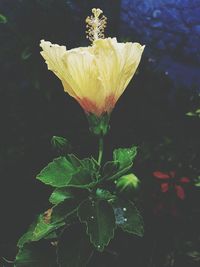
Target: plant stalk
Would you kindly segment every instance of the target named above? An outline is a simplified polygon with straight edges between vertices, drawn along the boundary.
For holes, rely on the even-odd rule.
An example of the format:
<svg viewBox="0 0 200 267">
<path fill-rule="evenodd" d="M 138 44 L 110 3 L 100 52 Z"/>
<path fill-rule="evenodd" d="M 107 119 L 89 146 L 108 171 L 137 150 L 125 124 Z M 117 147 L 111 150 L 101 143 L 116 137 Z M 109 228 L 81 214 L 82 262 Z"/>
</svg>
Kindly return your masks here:
<svg viewBox="0 0 200 267">
<path fill-rule="evenodd" d="M 102 158 L 103 154 L 103 138 L 101 135 L 99 138 L 99 149 L 98 160 L 98 164 L 101 165 Z"/>
</svg>

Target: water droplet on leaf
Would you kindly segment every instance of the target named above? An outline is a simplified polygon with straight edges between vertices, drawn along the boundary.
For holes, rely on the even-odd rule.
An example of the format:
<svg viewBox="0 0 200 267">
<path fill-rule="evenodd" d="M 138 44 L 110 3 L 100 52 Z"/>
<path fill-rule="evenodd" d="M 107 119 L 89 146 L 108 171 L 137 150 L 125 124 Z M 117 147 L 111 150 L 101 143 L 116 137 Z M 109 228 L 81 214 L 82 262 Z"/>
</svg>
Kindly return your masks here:
<svg viewBox="0 0 200 267">
<path fill-rule="evenodd" d="M 117 225 L 123 224 L 124 222 L 124 213 L 122 208 L 115 208 L 114 210 L 116 222 Z"/>
<path fill-rule="evenodd" d="M 98 245 L 97 248 L 100 249 L 101 249 L 101 245 Z"/>
</svg>

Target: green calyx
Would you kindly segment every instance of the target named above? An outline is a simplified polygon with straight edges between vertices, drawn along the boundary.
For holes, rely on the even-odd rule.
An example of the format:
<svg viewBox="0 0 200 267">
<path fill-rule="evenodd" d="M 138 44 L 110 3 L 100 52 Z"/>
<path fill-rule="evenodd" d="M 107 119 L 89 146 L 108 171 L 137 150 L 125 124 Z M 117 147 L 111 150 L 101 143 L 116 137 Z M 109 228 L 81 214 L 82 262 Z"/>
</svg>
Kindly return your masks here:
<svg viewBox="0 0 200 267">
<path fill-rule="evenodd" d="M 110 117 L 110 113 L 105 113 L 100 116 L 99 117 L 94 114 L 90 114 L 92 113 L 88 114 L 87 115 L 87 120 L 88 118 L 90 132 L 98 136 L 102 136 L 106 135 L 110 127 L 109 124 Z"/>
</svg>

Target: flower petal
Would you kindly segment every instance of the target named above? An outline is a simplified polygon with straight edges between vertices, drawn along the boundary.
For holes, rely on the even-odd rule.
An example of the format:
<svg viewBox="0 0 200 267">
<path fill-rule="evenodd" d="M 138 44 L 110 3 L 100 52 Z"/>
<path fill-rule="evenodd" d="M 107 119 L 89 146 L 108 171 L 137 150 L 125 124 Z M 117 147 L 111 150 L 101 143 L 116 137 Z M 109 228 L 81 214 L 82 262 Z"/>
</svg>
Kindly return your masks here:
<svg viewBox="0 0 200 267">
<path fill-rule="evenodd" d="M 40 45 L 40 47 L 44 50 L 40 52 L 43 57 L 44 58 L 49 70 L 53 71 L 56 76 L 61 80 L 64 87 L 71 96 L 74 97 L 76 96 L 71 86 L 70 86 L 65 78 L 66 69 L 63 63 L 63 58 L 66 53 L 66 47 L 64 46 L 60 46 L 56 44 L 52 44 L 51 42 L 47 41 L 41 40 Z"/>
<path fill-rule="evenodd" d="M 185 192 L 182 186 L 178 185 L 175 185 L 175 190 L 178 197 L 182 200 L 185 198 Z"/>
<path fill-rule="evenodd" d="M 191 180 L 187 177 L 182 177 L 180 180 L 181 183 L 189 183 L 190 181 Z"/>
<path fill-rule="evenodd" d="M 77 99 L 84 109 L 88 112 L 100 113 L 103 112 L 104 107 L 105 103 L 105 93 L 103 89 L 100 81 L 98 78 L 99 76 L 95 60 L 95 56 L 90 52 L 90 48 L 81 49 L 73 49 L 67 52 L 64 56 L 64 63 L 66 70 L 65 77 L 69 85 L 73 88 L 76 95 L 77 95 Z"/>
<path fill-rule="evenodd" d="M 130 81 L 136 70 L 140 61 L 141 57 L 144 47 L 137 43 L 118 43 L 116 38 L 107 38 L 105 39 L 100 39 L 96 40 L 93 44 L 92 50 L 95 56 L 96 63 L 99 73 L 99 77 L 104 88 L 107 96 L 114 95 L 115 103 L 124 91 Z"/>
<path fill-rule="evenodd" d="M 48 66 L 49 70 L 53 71 L 62 82 L 65 91 L 77 100 L 86 112 L 93 113 L 98 116 L 99 116 L 105 112 L 110 113 L 118 99 L 125 89 L 136 70 L 140 60 L 144 47 L 136 43 L 118 43 L 116 38 L 96 39 L 91 47 L 81 47 L 73 49 L 67 51 L 65 46 L 61 46 L 42 40 L 40 45 L 43 50 L 41 54 L 44 58 Z"/>
<path fill-rule="evenodd" d="M 145 46 L 142 46 L 138 43 L 117 43 L 116 46 L 116 50 L 118 57 L 123 63 L 122 65 L 121 63 L 121 69 L 118 78 L 117 83 L 118 81 L 118 86 L 116 91 L 116 95 L 117 99 L 121 96 L 124 91 L 135 73 L 139 64 Z M 118 50 L 120 50 L 121 48 L 121 57 Z"/>
<path fill-rule="evenodd" d="M 119 73 L 119 69 L 118 71 L 119 66 L 118 59 L 114 49 L 112 45 L 113 39 L 109 38 L 105 39 L 99 39 L 94 41 L 92 48 L 92 53 L 94 54 L 95 58 L 96 65 L 98 70 L 98 76 L 99 80 L 101 83 L 101 89 L 104 93 L 103 102 L 111 96 L 114 96 L 114 101 L 110 103 L 110 104 L 114 105 L 112 106 L 105 106 L 105 109 L 110 110 L 112 110 L 116 102 L 115 96 L 115 92 L 117 84 L 117 76 Z"/>
<path fill-rule="evenodd" d="M 175 178 L 176 174 L 176 172 L 174 171 L 170 171 L 170 174 L 171 178 Z"/>
<path fill-rule="evenodd" d="M 159 179 L 168 179 L 171 177 L 166 173 L 164 173 L 159 171 L 155 171 L 154 173 L 153 171 L 153 176 Z"/>
<path fill-rule="evenodd" d="M 161 190 L 163 193 L 168 191 L 169 189 L 169 184 L 167 183 L 162 183 L 161 186 Z"/>
</svg>

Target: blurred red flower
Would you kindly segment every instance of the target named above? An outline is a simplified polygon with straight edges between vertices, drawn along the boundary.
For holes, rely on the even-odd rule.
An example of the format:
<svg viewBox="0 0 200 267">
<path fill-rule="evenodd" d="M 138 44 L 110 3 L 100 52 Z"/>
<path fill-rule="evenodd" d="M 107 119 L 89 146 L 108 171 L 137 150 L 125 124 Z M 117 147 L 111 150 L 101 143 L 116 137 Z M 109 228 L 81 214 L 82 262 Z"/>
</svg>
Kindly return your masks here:
<svg viewBox="0 0 200 267">
<path fill-rule="evenodd" d="M 186 177 L 179 177 L 177 176 L 175 171 L 165 172 L 158 171 L 154 171 L 153 174 L 153 176 L 161 181 L 160 188 L 163 193 L 168 192 L 170 187 L 174 189 L 178 198 L 182 200 L 185 198 L 185 191 L 182 185 L 190 182 L 190 178 Z"/>
</svg>

